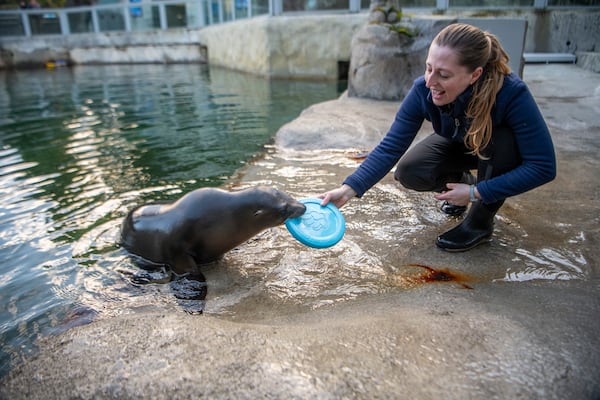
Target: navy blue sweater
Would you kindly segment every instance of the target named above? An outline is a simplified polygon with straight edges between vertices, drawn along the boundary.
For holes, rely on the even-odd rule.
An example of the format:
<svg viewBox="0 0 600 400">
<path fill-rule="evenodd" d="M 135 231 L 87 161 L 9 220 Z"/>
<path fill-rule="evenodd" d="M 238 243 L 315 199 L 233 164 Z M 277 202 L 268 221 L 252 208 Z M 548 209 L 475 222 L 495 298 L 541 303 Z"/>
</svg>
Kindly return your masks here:
<svg viewBox="0 0 600 400">
<path fill-rule="evenodd" d="M 503 85 L 497 96 L 495 105 L 491 111 L 493 127 L 503 125 L 508 127 L 514 132 L 517 146 L 522 162 L 518 167 L 504 174 L 478 183 L 477 188 L 484 203 L 492 203 L 527 191 L 553 180 L 556 174 L 556 163 L 554 149 L 548 128 L 534 99 L 526 85 L 514 73 L 505 76 Z M 471 94 L 471 86 L 455 100 L 452 115 L 445 112 L 431 101 L 430 91 L 425 85 L 425 77 L 419 77 L 414 83 L 399 109 L 389 131 L 358 169 L 343 182 L 354 188 L 359 198 L 390 171 L 410 146 L 425 119 L 431 122 L 435 133 L 453 140 L 462 142 L 468 123 L 465 114 Z M 459 129 L 455 129 L 458 121 Z"/>
</svg>

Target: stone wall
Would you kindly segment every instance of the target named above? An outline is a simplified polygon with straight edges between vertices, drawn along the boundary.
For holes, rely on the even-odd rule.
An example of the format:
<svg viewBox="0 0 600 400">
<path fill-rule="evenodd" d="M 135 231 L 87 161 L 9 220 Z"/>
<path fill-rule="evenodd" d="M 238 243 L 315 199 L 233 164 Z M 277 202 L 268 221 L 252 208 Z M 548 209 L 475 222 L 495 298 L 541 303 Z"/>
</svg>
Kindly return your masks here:
<svg viewBox="0 0 600 400">
<path fill-rule="evenodd" d="M 366 21 L 366 14 L 346 14 L 344 15 L 319 15 L 268 17 L 262 17 L 231 23 L 211 26 L 201 30 L 199 34 L 201 42 L 207 46 L 209 63 L 261 75 L 278 78 L 338 79 L 338 61 L 346 62 L 350 60 L 351 40 L 354 34 Z"/>
<path fill-rule="evenodd" d="M 533 13 L 527 18 L 529 23 L 528 36 L 525 52 L 545 52 L 566 53 L 589 52 L 600 52 L 600 11 L 592 11 L 585 13 L 578 11 L 563 10 L 565 11 L 541 11 Z"/>
<path fill-rule="evenodd" d="M 600 52 L 600 11 L 597 7 L 588 9 L 566 10 L 490 10 L 484 11 L 466 10 L 451 10 L 444 15 L 460 18 L 471 18 L 469 17 L 498 19 L 505 18 L 521 18 L 527 20 L 528 26 L 524 52 L 553 53 Z"/>
<path fill-rule="evenodd" d="M 63 61 L 68 64 L 118 64 L 141 63 L 171 63 L 206 62 L 206 56 L 198 37 L 198 30 L 178 29 L 176 30 L 160 30 L 145 32 L 109 32 L 98 34 L 50 35 L 43 36 L 0 38 L 0 68 L 15 67 L 42 67 L 50 60 Z"/>
</svg>

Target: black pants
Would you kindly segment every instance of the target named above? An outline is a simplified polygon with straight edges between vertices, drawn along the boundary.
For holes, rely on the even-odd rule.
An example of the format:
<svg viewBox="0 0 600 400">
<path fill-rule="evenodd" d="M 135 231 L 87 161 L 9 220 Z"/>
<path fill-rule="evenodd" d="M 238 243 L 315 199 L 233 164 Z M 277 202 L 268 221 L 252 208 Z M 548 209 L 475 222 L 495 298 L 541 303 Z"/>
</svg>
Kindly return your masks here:
<svg viewBox="0 0 600 400">
<path fill-rule="evenodd" d="M 477 182 L 495 177 L 513 169 L 522 163 L 515 141 L 514 133 L 506 127 L 499 127 L 494 129 L 491 142 L 486 148 L 484 152 L 486 159 L 481 159 L 471 154 L 462 142 L 454 142 L 435 133 L 416 144 L 401 158 L 396 168 L 395 177 L 404 187 L 418 191 L 433 191 L 440 192 L 447 189 L 446 184 L 450 182 L 460 182 L 464 172 L 477 169 Z M 497 211 L 505 200 L 485 205 L 491 211 Z"/>
</svg>

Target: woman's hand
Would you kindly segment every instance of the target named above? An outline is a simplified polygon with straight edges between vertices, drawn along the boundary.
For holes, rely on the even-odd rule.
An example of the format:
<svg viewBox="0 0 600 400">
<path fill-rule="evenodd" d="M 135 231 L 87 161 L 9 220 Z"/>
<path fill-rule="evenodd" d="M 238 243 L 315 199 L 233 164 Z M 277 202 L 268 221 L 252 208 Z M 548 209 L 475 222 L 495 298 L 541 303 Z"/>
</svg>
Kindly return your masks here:
<svg viewBox="0 0 600 400">
<path fill-rule="evenodd" d="M 321 205 L 324 206 L 328 204 L 329 202 L 333 203 L 336 207 L 340 208 L 345 205 L 348 201 L 358 194 L 348 185 L 344 184 L 339 188 L 321 194 L 316 197 L 323 199 Z"/>
<path fill-rule="evenodd" d="M 443 200 L 457 206 L 465 206 L 469 204 L 470 200 L 470 185 L 461 183 L 449 183 L 445 186 L 449 189 L 448 190 L 434 196 L 438 200 Z M 478 192 L 475 187 L 475 197 L 479 199 L 480 197 Z"/>
</svg>

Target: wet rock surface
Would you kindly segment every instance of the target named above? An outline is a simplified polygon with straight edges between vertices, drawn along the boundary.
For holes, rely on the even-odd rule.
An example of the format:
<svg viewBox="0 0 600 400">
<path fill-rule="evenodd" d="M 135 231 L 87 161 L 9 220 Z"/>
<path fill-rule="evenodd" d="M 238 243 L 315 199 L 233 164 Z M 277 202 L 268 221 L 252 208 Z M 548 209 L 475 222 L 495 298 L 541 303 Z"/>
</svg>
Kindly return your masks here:
<svg viewBox="0 0 600 400">
<path fill-rule="evenodd" d="M 204 267 L 208 290 L 204 315 L 189 315 L 173 303 L 123 309 L 119 315 L 74 328 L 41 342 L 39 353 L 0 382 L 0 398 L 60 399 L 65 398 L 313 398 L 320 399 L 361 398 L 463 399 L 467 398 L 592 399 L 600 398 L 600 319 L 599 229 L 600 209 L 600 163 L 596 160 L 600 145 L 600 76 L 572 65 L 527 65 L 523 74 L 548 121 L 556 146 L 559 169 L 556 181 L 508 201 L 497 216 L 493 242 L 461 254 L 449 254 L 435 249 L 435 237 L 458 222 L 441 214 L 431 194 L 405 191 L 388 176 L 360 200 L 354 200 L 342 209 L 347 221 L 347 234 L 337 246 L 323 250 L 309 249 L 292 240 L 283 226 L 267 231 L 228 254 L 220 262 Z M 358 164 L 354 153 L 374 147 L 392 120 L 398 104 L 345 98 L 315 106 L 279 131 L 276 147 L 238 176 L 237 185 L 271 184 L 297 197 L 309 197 L 338 185 Z"/>
</svg>

